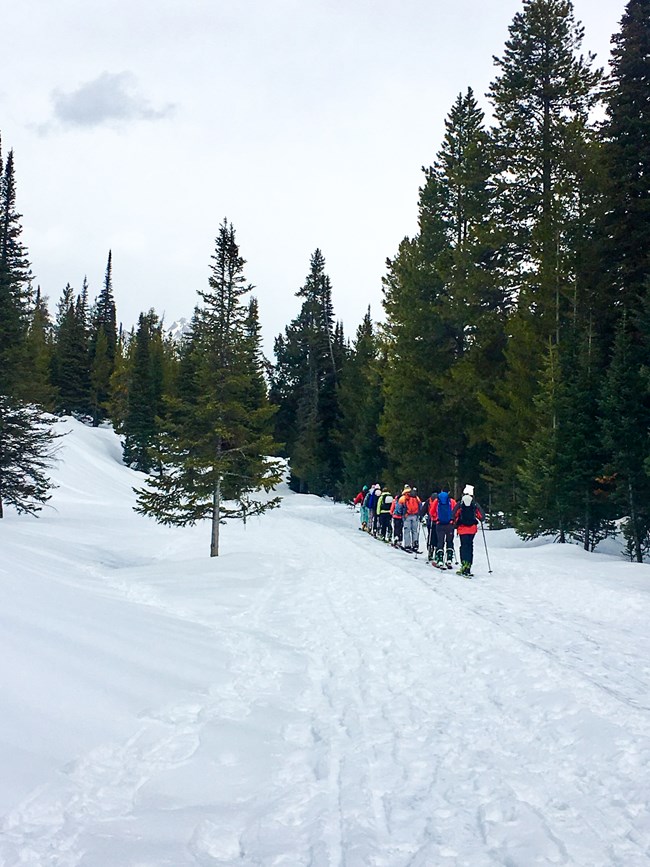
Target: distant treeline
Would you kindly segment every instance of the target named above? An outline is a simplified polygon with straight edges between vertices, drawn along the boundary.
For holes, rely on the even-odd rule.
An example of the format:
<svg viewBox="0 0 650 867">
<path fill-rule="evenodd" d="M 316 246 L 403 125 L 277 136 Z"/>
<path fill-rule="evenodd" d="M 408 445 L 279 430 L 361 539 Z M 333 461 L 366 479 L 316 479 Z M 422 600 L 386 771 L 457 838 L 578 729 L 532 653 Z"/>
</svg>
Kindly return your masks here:
<svg viewBox="0 0 650 867">
<path fill-rule="evenodd" d="M 335 317 L 324 255 L 316 249 L 299 292 L 300 310 L 276 340 L 274 362 L 262 358 L 257 301 L 237 302 L 239 334 L 245 336 L 237 364 L 249 411 L 258 414 L 258 434 L 290 458 L 292 486 L 297 490 L 346 500 L 364 483 L 416 484 L 426 495 L 445 482 L 455 491 L 470 481 L 491 513 L 491 526 L 511 524 L 526 538 L 549 533 L 591 549 L 622 520 L 630 556 L 641 561 L 650 541 L 650 0 L 629 0 L 613 42 L 607 77 L 582 50 L 583 31 L 568 0 L 525 0 L 512 23 L 488 93 L 491 126 L 471 88 L 460 93 L 446 117 L 444 138 L 419 190 L 417 235 L 404 238 L 387 264 L 382 290 L 383 322 L 377 326 L 368 313 L 350 341 Z M 108 418 L 124 439 L 124 461 L 137 469 L 160 474 L 164 456 L 159 444 L 180 408 L 198 407 L 197 353 L 216 351 L 196 336 L 206 308 L 198 304 L 188 338 L 170 341 L 155 311 L 144 312 L 130 333 L 118 330 L 109 254 L 103 288 L 91 304 L 85 283 L 79 293 L 66 286 L 52 322 L 40 290 L 33 288 L 16 210 L 13 154 L 3 163 L 0 280 L 0 392 L 59 413 L 76 413 L 96 424 Z M 213 260 L 229 236 L 232 258 L 220 279 L 242 281 L 243 266 L 232 228 L 223 222 Z M 226 327 L 228 302 L 222 301 L 210 327 Z M 231 398 L 241 402 L 243 393 L 232 386 Z M 230 399 L 215 391 L 216 404 Z"/>
</svg>

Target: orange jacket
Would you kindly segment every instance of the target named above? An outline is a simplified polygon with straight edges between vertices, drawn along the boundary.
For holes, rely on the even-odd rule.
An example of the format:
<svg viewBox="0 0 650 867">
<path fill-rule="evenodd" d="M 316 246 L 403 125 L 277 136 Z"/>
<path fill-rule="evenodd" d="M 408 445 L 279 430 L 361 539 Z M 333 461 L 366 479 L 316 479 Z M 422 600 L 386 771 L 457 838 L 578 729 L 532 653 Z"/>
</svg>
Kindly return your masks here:
<svg viewBox="0 0 650 867">
<path fill-rule="evenodd" d="M 421 503 L 420 498 L 409 493 L 400 498 L 399 502 L 405 506 L 405 516 L 418 515 Z"/>
</svg>

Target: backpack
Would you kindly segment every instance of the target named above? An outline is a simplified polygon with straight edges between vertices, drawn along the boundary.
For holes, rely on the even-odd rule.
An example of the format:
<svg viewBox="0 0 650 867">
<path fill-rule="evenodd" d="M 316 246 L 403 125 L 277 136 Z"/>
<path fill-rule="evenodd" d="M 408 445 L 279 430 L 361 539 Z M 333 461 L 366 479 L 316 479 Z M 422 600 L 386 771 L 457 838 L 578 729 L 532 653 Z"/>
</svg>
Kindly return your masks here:
<svg viewBox="0 0 650 867">
<path fill-rule="evenodd" d="M 393 518 L 399 518 L 403 517 L 406 508 L 404 504 L 398 500 L 395 506 L 393 513 Z"/>
<path fill-rule="evenodd" d="M 478 524 L 476 517 L 476 506 L 474 502 L 467 506 L 461 501 L 457 524 L 464 526 L 474 526 Z"/>
<path fill-rule="evenodd" d="M 450 524 L 452 517 L 452 512 L 449 493 L 445 492 L 440 492 L 438 495 L 438 500 L 437 519 L 439 524 Z"/>
<path fill-rule="evenodd" d="M 406 514 L 409 516 L 415 515 L 419 515 L 420 502 L 417 496 L 407 495 L 406 499 L 405 508 Z"/>
<path fill-rule="evenodd" d="M 390 508 L 394 499 L 390 493 L 383 495 L 383 498 L 379 506 L 380 513 L 387 514 L 385 513 L 390 513 Z"/>
</svg>

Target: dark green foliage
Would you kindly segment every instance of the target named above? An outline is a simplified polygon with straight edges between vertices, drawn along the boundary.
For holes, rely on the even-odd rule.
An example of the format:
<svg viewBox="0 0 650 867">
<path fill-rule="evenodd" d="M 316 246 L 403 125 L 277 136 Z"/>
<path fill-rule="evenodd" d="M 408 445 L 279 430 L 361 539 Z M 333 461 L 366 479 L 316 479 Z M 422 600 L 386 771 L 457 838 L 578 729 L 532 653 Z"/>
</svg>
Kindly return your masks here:
<svg viewBox="0 0 650 867">
<path fill-rule="evenodd" d="M 153 465 L 151 450 L 154 444 L 158 428 L 157 419 L 163 413 L 163 344 L 161 323 L 152 309 L 148 314 L 140 314 L 137 330 L 130 347 L 130 368 L 127 378 L 127 395 L 125 416 L 121 429 L 124 436 L 123 450 L 125 463 L 135 469 L 148 473 Z"/>
<path fill-rule="evenodd" d="M 36 514 L 49 499 L 52 485 L 46 473 L 53 459 L 53 444 L 57 437 L 43 414 L 34 406 L 10 399 L 5 395 L 0 395 L 0 518 L 3 518 L 3 503 L 12 505 L 19 513 Z"/>
<path fill-rule="evenodd" d="M 598 417 L 598 367 L 591 341 L 585 340 L 583 344 L 574 343 L 560 355 L 557 345 L 550 342 L 539 391 L 535 399 L 536 421 L 519 474 L 520 489 L 515 524 L 517 530 L 525 539 L 553 533 L 561 543 L 573 538 L 581 542 L 586 550 L 593 550 L 597 543 L 613 532 L 613 526 L 609 516 L 611 509 L 599 482 L 605 456 L 600 435 Z"/>
<path fill-rule="evenodd" d="M 87 292 L 85 283 L 82 293 L 75 298 L 73 288 L 67 283 L 59 304 L 55 332 L 55 344 L 52 361 L 51 382 L 56 391 L 55 404 L 57 412 L 82 416 L 90 415 L 92 407 L 91 378 L 87 314 Z"/>
<path fill-rule="evenodd" d="M 404 239 L 396 257 L 389 261 L 384 287 L 386 365 L 383 372 L 384 406 L 381 427 L 390 468 L 388 475 L 393 484 L 418 479 L 427 490 L 442 479 L 456 489 L 463 479 L 476 476 L 484 449 L 479 445 L 484 411 L 477 397 L 488 363 L 495 374 L 503 352 L 503 319 L 508 305 L 495 280 L 494 240 L 488 222 L 492 206 L 489 184 L 489 162 L 482 114 L 470 89 L 458 97 L 446 121 L 446 136 L 433 166 L 424 170 L 426 181 L 419 198 L 419 233 L 414 240 Z"/>
<path fill-rule="evenodd" d="M 575 23 L 571 0 L 524 0 L 523 11 L 515 15 L 502 57 L 494 59 L 500 73 L 489 89 L 495 114 L 494 147 L 498 219 L 508 240 L 504 258 L 509 288 L 519 302 L 535 312 L 536 326 L 545 344 L 549 335 L 555 336 L 566 308 L 574 275 L 573 252 L 566 241 L 572 222 L 580 216 L 580 189 L 577 176 L 584 161 L 589 137 L 589 114 L 598 97 L 599 73 L 590 69 L 591 59 L 579 54 L 583 37 L 583 27 Z"/>
<path fill-rule="evenodd" d="M 629 0 L 621 22 L 621 29 L 612 39 L 611 73 L 607 83 L 607 119 L 604 125 L 604 158 L 606 169 L 606 205 L 603 223 L 605 236 L 604 267 L 606 278 L 616 294 L 610 297 L 619 309 L 625 306 L 632 315 L 642 300 L 650 273 L 650 0 Z"/>
<path fill-rule="evenodd" d="M 29 402 L 34 403 L 49 411 L 53 411 L 55 406 L 55 390 L 51 382 L 51 372 L 54 348 L 54 340 L 53 329 L 47 305 L 47 299 L 42 297 L 39 286 L 37 290 L 30 316 L 25 342 L 26 375 L 24 392 L 26 398 Z"/>
<path fill-rule="evenodd" d="M 643 555 L 650 549 L 650 479 L 644 466 L 648 453 L 648 432 L 650 428 L 650 404 L 647 378 L 644 372 L 648 370 L 649 347 L 640 342 L 628 317 L 624 315 L 617 329 L 611 359 L 603 385 L 601 403 L 603 441 L 608 452 L 610 463 L 609 470 L 615 481 L 615 496 L 617 504 L 625 517 L 624 530 L 630 557 L 642 563 Z"/>
<path fill-rule="evenodd" d="M 385 463 L 382 438 L 378 431 L 383 405 L 381 385 L 381 376 L 385 363 L 385 356 L 381 351 L 378 337 L 374 330 L 369 309 L 357 331 L 354 345 L 342 368 L 338 396 L 341 419 L 339 431 L 339 440 L 343 463 L 343 472 L 340 491 L 342 499 L 349 499 L 357 493 L 362 482 L 370 483 L 381 478 Z"/>
<path fill-rule="evenodd" d="M 490 89 L 496 123 L 493 134 L 495 202 L 494 235 L 499 241 L 499 278 L 514 306 L 507 326 L 506 369 L 501 382 L 482 398 L 489 416 L 485 431 L 494 455 L 485 468 L 493 483 L 501 510 L 511 514 L 522 509 L 518 500 L 519 468 L 530 458 L 525 453 L 537 426 L 535 396 L 550 339 L 557 348 L 557 369 L 565 368 L 562 352 L 566 340 L 575 340 L 577 322 L 588 322 L 597 299 L 584 283 L 595 214 L 591 206 L 598 193 L 594 190 L 595 158 L 590 113 L 598 98 L 600 74 L 591 70 L 591 59 L 580 54 L 584 28 L 575 23 L 570 0 L 524 0 L 523 11 L 515 15 L 502 57 L 494 59 L 500 72 Z M 538 442 L 532 448 L 540 460 Z"/>
<path fill-rule="evenodd" d="M 5 165 L 0 152 L 0 395 L 24 396 L 26 388 L 25 353 L 25 340 L 29 324 L 29 311 L 31 295 L 31 276 L 26 250 L 21 240 L 22 229 L 20 221 L 21 217 L 16 208 L 16 185 L 13 150 L 9 152 Z"/>
<path fill-rule="evenodd" d="M 112 287 L 112 251 L 109 252 L 103 288 L 96 300 L 92 314 L 92 321 L 90 333 L 90 363 L 91 405 L 93 424 L 96 425 L 107 416 L 111 398 L 110 385 L 111 377 L 114 371 L 118 340 L 116 310 Z"/>
<path fill-rule="evenodd" d="M 217 238 L 208 291 L 199 293 L 202 303 L 195 309 L 190 335 L 183 348 L 177 395 L 168 400 L 168 412 L 152 453 L 158 474 L 150 478 L 148 487 L 138 491 L 138 512 L 151 515 L 161 523 L 183 526 L 210 517 L 212 525 L 211 557 L 219 554 L 219 525 L 226 518 L 248 518 L 279 505 L 279 498 L 255 499 L 254 494 L 262 487 L 268 492 L 280 479 L 280 466 L 269 457 L 276 447 L 270 432 L 273 409 L 259 392 L 259 377 L 253 359 L 259 357 L 260 349 L 250 307 L 245 307 L 240 299 L 253 287 L 246 284 L 243 274 L 244 260 L 240 255 L 233 227 L 224 220 Z"/>
<path fill-rule="evenodd" d="M 285 442 L 286 453 L 290 458 L 292 487 L 300 492 L 337 496 L 342 470 L 341 456 L 337 433 L 340 421 L 337 388 L 340 371 L 346 355 L 342 328 L 334 325 L 330 280 L 325 271 L 325 259 L 318 248 L 312 256 L 309 273 L 297 296 L 304 299 L 299 314 L 275 341 L 276 364 L 272 376 L 271 401 L 279 407 L 276 423 L 276 437 Z"/>
</svg>

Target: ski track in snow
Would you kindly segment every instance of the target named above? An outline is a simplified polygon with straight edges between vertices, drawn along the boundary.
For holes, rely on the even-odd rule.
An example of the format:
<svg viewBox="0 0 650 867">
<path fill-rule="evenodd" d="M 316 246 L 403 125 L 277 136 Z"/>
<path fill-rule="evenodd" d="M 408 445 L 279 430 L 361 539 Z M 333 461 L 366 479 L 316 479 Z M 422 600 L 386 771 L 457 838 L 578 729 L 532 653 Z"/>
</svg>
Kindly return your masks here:
<svg viewBox="0 0 650 867">
<path fill-rule="evenodd" d="M 532 578 L 519 577 L 522 554 L 498 550 L 499 569 L 487 576 L 478 538 L 476 555 L 479 577 L 472 581 L 437 571 L 354 530 L 356 520 L 349 511 L 307 498 L 287 497 L 281 511 L 264 519 L 281 527 L 281 534 L 264 534 L 266 549 L 258 555 L 264 580 L 242 585 L 240 610 L 220 608 L 218 576 L 211 597 L 182 593 L 182 577 L 173 582 L 155 561 L 108 558 L 103 566 L 88 568 L 86 578 L 110 594 L 210 630 L 216 655 L 228 660 L 214 681 L 179 703 L 143 710 L 136 728 L 124 741 L 104 743 L 77 758 L 5 815 L 1 825 L 0 864 L 4 867 L 180 867 L 202 865 L 349 867 L 533 867 L 539 865 L 646 867 L 650 864 L 650 723 L 647 656 L 638 645 L 641 631 L 616 629 L 616 610 L 608 620 L 595 620 L 579 597 L 590 585 L 574 583 L 566 566 L 566 596 L 556 601 Z M 305 541 L 287 554 L 285 539 Z M 616 607 L 616 589 L 601 588 Z"/>
</svg>

